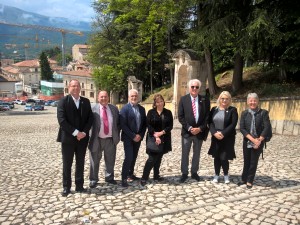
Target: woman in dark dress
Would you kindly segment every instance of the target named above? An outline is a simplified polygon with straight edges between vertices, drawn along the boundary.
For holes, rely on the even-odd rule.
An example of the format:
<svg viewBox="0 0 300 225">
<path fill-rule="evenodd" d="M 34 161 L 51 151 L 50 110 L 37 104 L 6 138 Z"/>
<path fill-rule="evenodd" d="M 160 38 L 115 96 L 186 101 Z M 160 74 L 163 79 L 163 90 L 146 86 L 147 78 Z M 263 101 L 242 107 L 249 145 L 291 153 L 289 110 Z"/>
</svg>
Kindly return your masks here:
<svg viewBox="0 0 300 225">
<path fill-rule="evenodd" d="M 259 157 L 263 150 L 265 139 L 268 136 L 272 129 L 269 117 L 268 111 L 263 109 L 259 108 L 259 99 L 257 93 L 250 93 L 247 97 L 247 101 L 248 109 L 242 112 L 240 122 L 240 130 L 244 137 L 243 142 L 243 151 L 244 163 L 242 175 L 242 180 L 238 184 L 239 186 L 245 184 L 248 189 L 252 188 L 254 179 L 256 173 Z"/>
<path fill-rule="evenodd" d="M 149 175 L 153 167 L 154 176 L 154 180 L 161 181 L 164 179 L 160 176 L 159 171 L 161 163 L 162 158 L 164 154 L 172 150 L 171 137 L 171 131 L 173 128 L 173 119 L 172 112 L 164 107 L 165 103 L 163 97 L 159 94 L 154 95 L 153 109 L 149 110 L 147 114 L 147 120 L 148 132 L 150 137 L 155 137 L 156 144 L 163 144 L 163 151 L 159 153 L 150 152 L 150 150 L 146 148 L 146 151 L 149 156 L 147 160 L 143 171 L 143 175 L 141 179 L 141 185 L 144 186 L 149 178 Z"/>
<path fill-rule="evenodd" d="M 236 132 L 235 128 L 237 124 L 238 120 L 238 116 L 237 109 L 231 105 L 231 94 L 227 91 L 223 91 L 219 96 L 217 102 L 217 106 L 213 107 L 210 112 L 209 121 L 209 125 L 212 136 L 211 141 L 211 145 L 208 154 L 212 155 L 214 159 L 214 163 L 215 175 L 212 181 L 215 183 L 218 183 L 220 174 L 221 166 L 224 174 L 224 183 L 230 183 L 229 176 L 229 161 L 227 160 L 232 160 L 236 157 L 234 148 Z"/>
</svg>

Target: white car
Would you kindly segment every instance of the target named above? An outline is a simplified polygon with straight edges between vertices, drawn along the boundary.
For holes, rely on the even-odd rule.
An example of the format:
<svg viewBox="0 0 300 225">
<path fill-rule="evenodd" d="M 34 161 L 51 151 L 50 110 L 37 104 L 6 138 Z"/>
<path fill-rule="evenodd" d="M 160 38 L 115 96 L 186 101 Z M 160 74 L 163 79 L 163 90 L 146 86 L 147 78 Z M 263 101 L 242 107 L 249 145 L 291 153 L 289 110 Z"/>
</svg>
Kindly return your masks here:
<svg viewBox="0 0 300 225">
<path fill-rule="evenodd" d="M 26 104 L 25 101 L 20 100 L 18 99 L 14 100 L 16 101 L 12 101 L 16 104 L 21 105 L 25 105 Z"/>
</svg>

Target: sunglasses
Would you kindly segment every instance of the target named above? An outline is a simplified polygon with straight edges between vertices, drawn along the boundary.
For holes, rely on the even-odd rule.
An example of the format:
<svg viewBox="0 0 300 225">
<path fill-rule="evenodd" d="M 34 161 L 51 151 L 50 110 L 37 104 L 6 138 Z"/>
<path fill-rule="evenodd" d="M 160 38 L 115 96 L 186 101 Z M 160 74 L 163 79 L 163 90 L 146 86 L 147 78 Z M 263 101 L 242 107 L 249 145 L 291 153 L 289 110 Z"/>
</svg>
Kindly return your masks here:
<svg viewBox="0 0 300 225">
<path fill-rule="evenodd" d="M 199 89 L 199 86 L 191 86 L 191 89 Z"/>
</svg>

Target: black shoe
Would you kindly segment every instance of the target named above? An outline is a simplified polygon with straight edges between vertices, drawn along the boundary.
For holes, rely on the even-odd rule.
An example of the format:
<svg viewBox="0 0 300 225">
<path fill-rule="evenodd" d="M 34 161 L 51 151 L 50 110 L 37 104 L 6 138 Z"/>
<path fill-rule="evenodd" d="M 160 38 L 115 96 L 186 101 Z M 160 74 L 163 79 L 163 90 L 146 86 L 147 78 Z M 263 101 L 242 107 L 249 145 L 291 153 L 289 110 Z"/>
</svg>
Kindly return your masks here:
<svg viewBox="0 0 300 225">
<path fill-rule="evenodd" d="M 63 197 L 66 197 L 71 193 L 69 188 L 63 188 L 63 190 L 61 194 Z"/>
<path fill-rule="evenodd" d="M 126 179 L 122 180 L 122 187 L 128 187 L 128 183 Z"/>
<path fill-rule="evenodd" d="M 79 188 L 76 188 L 75 191 L 79 193 L 86 193 L 87 191 L 88 190 L 82 187 Z"/>
<path fill-rule="evenodd" d="M 97 186 L 97 182 L 95 181 L 91 181 L 89 185 L 90 188 L 96 188 Z"/>
<path fill-rule="evenodd" d="M 182 174 L 181 178 L 180 179 L 180 183 L 184 183 L 187 179 L 189 177 L 185 174 Z"/>
<path fill-rule="evenodd" d="M 116 180 L 112 179 L 110 180 L 106 180 L 106 182 L 111 184 L 116 185 L 117 184 Z"/>
<path fill-rule="evenodd" d="M 143 186 L 145 186 L 147 182 L 146 180 L 142 179 L 141 178 L 140 184 Z"/>
<path fill-rule="evenodd" d="M 161 182 L 159 181 L 164 181 L 164 178 L 160 176 L 152 178 L 155 180 L 153 181 L 156 181 Z"/>
<path fill-rule="evenodd" d="M 250 184 L 247 183 L 246 185 L 247 189 L 251 189 L 253 186 L 253 185 L 249 183 Z"/>
<path fill-rule="evenodd" d="M 246 184 L 246 182 L 242 181 L 241 181 L 236 184 L 239 186 Z"/>
<path fill-rule="evenodd" d="M 127 177 L 127 181 L 132 182 L 130 181 L 140 180 L 140 178 L 135 176 L 136 175 L 130 175 Z"/>
<path fill-rule="evenodd" d="M 193 173 L 195 174 L 192 174 L 191 178 L 197 180 L 195 181 L 200 181 L 200 177 L 197 173 Z"/>
</svg>

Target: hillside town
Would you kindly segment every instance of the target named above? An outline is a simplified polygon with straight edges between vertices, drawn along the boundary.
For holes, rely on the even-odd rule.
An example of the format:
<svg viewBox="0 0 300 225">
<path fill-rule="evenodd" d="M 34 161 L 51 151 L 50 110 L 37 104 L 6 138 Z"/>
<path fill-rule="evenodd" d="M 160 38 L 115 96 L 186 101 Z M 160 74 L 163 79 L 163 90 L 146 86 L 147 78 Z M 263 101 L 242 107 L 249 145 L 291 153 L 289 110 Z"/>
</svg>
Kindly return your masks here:
<svg viewBox="0 0 300 225">
<path fill-rule="evenodd" d="M 76 79 L 80 81 L 82 89 L 81 90 L 81 95 L 88 98 L 92 102 L 96 102 L 96 87 L 92 79 L 91 74 L 92 67 L 89 62 L 85 59 L 88 51 L 88 45 L 76 44 L 72 48 L 72 56 L 73 60 L 64 68 L 58 65 L 57 61 L 50 59 L 48 59 L 53 75 L 54 81 L 52 82 L 41 80 L 41 71 L 39 59 L 26 60 L 15 63 L 13 59 L 1 59 L 0 86 L 0 100 L 2 101 L 11 102 L 17 100 L 25 101 L 32 98 L 44 100 L 44 101 L 51 100 L 53 101 L 58 100 L 63 96 L 68 93 L 68 81 L 72 79 Z"/>
</svg>

